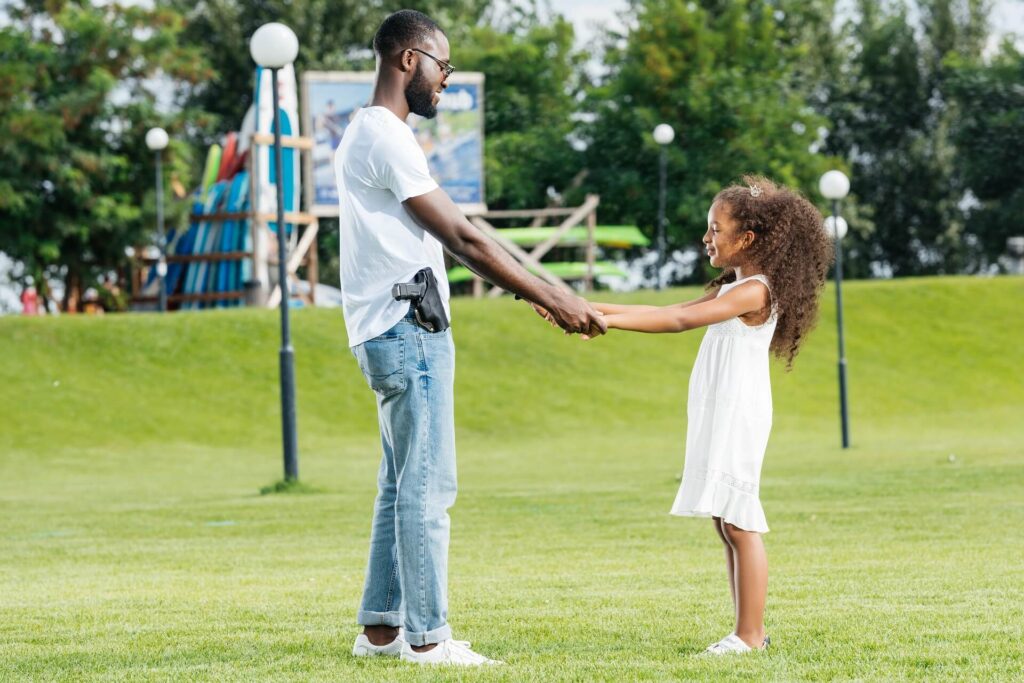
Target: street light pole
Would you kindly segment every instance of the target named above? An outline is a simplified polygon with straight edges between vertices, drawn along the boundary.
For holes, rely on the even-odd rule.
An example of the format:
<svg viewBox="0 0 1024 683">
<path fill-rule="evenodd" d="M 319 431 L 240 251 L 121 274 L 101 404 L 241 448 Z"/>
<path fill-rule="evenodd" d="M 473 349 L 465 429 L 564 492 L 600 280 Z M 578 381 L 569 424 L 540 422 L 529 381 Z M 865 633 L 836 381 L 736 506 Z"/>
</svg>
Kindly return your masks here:
<svg viewBox="0 0 1024 683">
<path fill-rule="evenodd" d="M 157 266 L 157 272 L 159 284 L 159 309 L 161 313 L 166 312 L 167 306 L 166 275 L 167 271 L 166 258 L 166 242 L 164 225 L 163 202 L 162 153 L 168 143 L 168 134 L 161 128 L 153 128 L 147 132 L 145 140 L 148 148 L 154 152 L 155 160 L 156 211 L 159 255 Z"/>
<path fill-rule="evenodd" d="M 278 72 L 280 68 L 294 61 L 298 51 L 297 38 L 290 28 L 282 24 L 274 22 L 262 25 L 254 34 L 250 42 L 250 52 L 255 62 L 271 71 L 273 108 L 274 152 L 276 175 L 276 206 L 278 249 L 278 285 L 281 293 L 280 306 L 281 347 L 279 353 L 284 461 L 284 474 L 286 482 L 298 480 L 298 466 L 295 391 L 294 350 L 291 343 L 289 310 L 290 298 L 287 274 L 287 241 L 285 233 L 282 147 L 280 129 L 280 109 L 278 95 Z"/>
<path fill-rule="evenodd" d="M 294 480 L 298 478 L 294 361 L 294 350 L 291 343 L 290 326 L 290 295 L 287 274 L 287 243 L 284 216 L 283 167 L 280 128 L 280 120 L 278 93 L 278 68 L 271 68 L 272 89 L 275 167 L 277 171 L 276 193 L 278 252 L 278 283 L 281 291 L 280 310 L 281 341 L 280 364 L 284 458 L 285 480 Z"/>
<path fill-rule="evenodd" d="M 838 374 L 839 386 L 842 448 L 846 449 L 850 445 L 846 366 L 842 294 L 843 260 L 842 240 L 845 235 L 847 226 L 839 211 L 840 202 L 849 192 L 849 180 L 842 172 L 833 170 L 825 173 L 820 180 L 819 187 L 823 195 L 831 201 L 832 212 L 831 221 L 827 223 L 835 243 L 835 277 L 838 341 Z"/>
<path fill-rule="evenodd" d="M 842 446 L 844 449 L 849 447 L 849 425 L 847 395 L 846 366 L 844 335 L 842 290 L 843 266 L 843 249 L 839 226 L 839 199 L 833 199 L 832 206 L 833 224 L 836 228 L 835 251 L 835 271 L 838 343 L 838 371 L 840 399 Z"/>
<path fill-rule="evenodd" d="M 664 270 L 667 252 L 666 228 L 667 158 L 667 146 L 673 141 L 675 134 L 674 130 L 670 125 L 662 123 L 655 127 L 653 137 L 660 147 L 659 168 L 659 195 L 658 218 L 656 237 L 658 254 L 657 269 L 657 289 L 661 290 L 664 286 Z"/>
<path fill-rule="evenodd" d="M 159 281 L 159 308 L 162 314 L 167 311 L 166 269 L 166 251 L 163 209 L 162 155 L 158 150 L 155 154 L 156 162 L 156 204 L 158 235 L 160 254 L 160 259 L 157 265 L 157 269 Z"/>
<path fill-rule="evenodd" d="M 658 283 L 657 287 L 659 291 L 664 288 L 664 269 L 666 258 L 665 214 L 666 194 L 667 156 L 666 148 L 663 145 L 660 151 L 660 165 L 659 200 L 658 225 L 657 236 L 659 257 L 658 260 Z"/>
</svg>

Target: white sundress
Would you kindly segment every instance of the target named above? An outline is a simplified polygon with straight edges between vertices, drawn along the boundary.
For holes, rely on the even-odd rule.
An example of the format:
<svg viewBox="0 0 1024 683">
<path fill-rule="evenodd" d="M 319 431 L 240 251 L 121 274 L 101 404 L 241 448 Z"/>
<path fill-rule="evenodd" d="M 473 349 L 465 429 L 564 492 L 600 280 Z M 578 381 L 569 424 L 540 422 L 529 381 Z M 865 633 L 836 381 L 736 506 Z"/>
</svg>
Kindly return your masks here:
<svg viewBox="0 0 1024 683">
<path fill-rule="evenodd" d="M 759 496 L 760 474 L 772 422 L 772 403 L 769 370 L 769 346 L 775 330 L 777 320 L 774 313 L 763 325 L 749 326 L 736 317 L 707 327 L 690 377 L 687 408 L 688 422 L 683 479 L 670 513 L 680 516 L 718 517 L 743 530 L 763 533 L 769 531 Z M 757 280 L 769 287 L 767 277 L 758 274 L 721 286 L 718 297 L 745 281 Z"/>
</svg>

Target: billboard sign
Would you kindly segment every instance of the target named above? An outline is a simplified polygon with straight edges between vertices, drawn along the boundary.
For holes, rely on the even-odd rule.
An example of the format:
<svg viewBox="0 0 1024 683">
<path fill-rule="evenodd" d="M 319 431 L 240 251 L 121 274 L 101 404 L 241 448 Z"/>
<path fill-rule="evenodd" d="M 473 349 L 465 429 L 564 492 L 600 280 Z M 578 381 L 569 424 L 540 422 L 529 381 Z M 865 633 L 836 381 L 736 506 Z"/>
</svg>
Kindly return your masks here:
<svg viewBox="0 0 1024 683">
<path fill-rule="evenodd" d="M 480 73 L 456 73 L 451 76 L 447 90 L 441 96 L 436 119 L 427 120 L 411 113 L 407 121 L 424 151 L 432 174 L 438 183 L 467 214 L 485 213 L 483 152 L 484 148 L 483 98 L 484 76 Z M 319 216 L 338 216 L 338 199 L 334 168 L 334 154 L 347 126 L 357 111 L 371 100 L 374 73 L 369 72 L 305 72 L 302 78 L 304 129 L 314 141 L 313 153 L 307 156 L 307 181 L 305 185 L 308 211 Z"/>
</svg>

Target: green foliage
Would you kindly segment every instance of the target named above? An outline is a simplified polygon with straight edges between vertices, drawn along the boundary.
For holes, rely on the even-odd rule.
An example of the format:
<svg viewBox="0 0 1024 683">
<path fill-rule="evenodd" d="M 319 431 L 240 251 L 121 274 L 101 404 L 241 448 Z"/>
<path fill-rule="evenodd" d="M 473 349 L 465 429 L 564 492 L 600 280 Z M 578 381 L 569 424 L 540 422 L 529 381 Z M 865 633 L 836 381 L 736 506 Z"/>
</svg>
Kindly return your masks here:
<svg viewBox="0 0 1024 683">
<path fill-rule="evenodd" d="M 263 0 L 256 2 L 241 0 L 211 0 L 199 4 L 191 0 L 157 0 L 159 4 L 181 13 L 186 19 L 185 29 L 180 37 L 181 44 L 201 51 L 213 70 L 213 76 L 189 89 L 187 103 L 213 116 L 209 125 L 195 131 L 197 144 L 208 145 L 228 131 L 236 130 L 252 101 L 255 69 L 248 48 L 250 38 L 258 27 L 270 21 L 284 22 L 296 33 L 301 48 L 295 63 L 297 74 L 307 70 L 374 70 L 374 60 L 370 49 L 374 33 L 387 14 L 409 6 L 397 0 L 369 3 L 352 0 Z M 429 0 L 412 7 L 428 14 L 456 36 L 461 27 L 475 25 L 490 4 L 488 0 Z"/>
<path fill-rule="evenodd" d="M 581 89 L 580 74 L 586 55 L 573 50 L 574 32 L 571 23 L 558 15 L 545 25 L 535 12 L 519 11 L 498 25 L 480 25 L 470 30 L 463 41 L 452 46 L 453 58 L 464 70 L 485 72 L 487 81 L 485 106 L 487 199 L 492 208 L 538 208 L 548 204 L 547 190 L 562 191 L 582 168 L 582 158 L 571 146 L 569 139 L 574 127 L 573 115 L 577 109 L 576 95 Z"/>
<path fill-rule="evenodd" d="M 1024 234 L 1024 186 L 1020 183 L 1024 175 L 1024 90 L 1020 87 L 1024 79 L 1024 55 L 1008 42 L 990 64 L 958 58 L 950 59 L 951 74 L 949 88 L 956 105 L 952 133 L 958 149 L 957 168 L 962 184 L 969 189 L 980 204 L 970 209 L 966 231 L 976 237 L 977 264 L 968 264 L 979 269 L 993 263 L 1005 250 L 1007 237 Z"/>
<path fill-rule="evenodd" d="M 453 63 L 462 71 L 483 71 L 487 74 L 486 107 L 488 200 L 496 206 L 534 207 L 545 205 L 547 187 L 562 188 L 580 167 L 581 161 L 568 142 L 583 55 L 573 52 L 573 26 L 557 15 L 546 23 L 531 3 L 501 9 L 481 0 L 427 3 L 415 7 L 437 20 L 450 37 Z M 180 0 L 171 0 L 168 4 L 186 14 L 189 20 L 181 41 L 202 50 L 217 74 L 216 78 L 196 85 L 189 94 L 189 102 L 218 117 L 218 124 L 199 131 L 201 144 L 212 142 L 211 136 L 236 128 L 252 98 L 253 66 L 246 47 L 253 31 L 267 21 L 284 21 L 296 32 L 301 48 L 295 67 L 299 70 L 374 70 L 374 60 L 370 47 L 375 30 L 389 12 L 406 7 L 400 2 L 369 6 L 364 3 L 317 0 L 252 3 L 227 0 L 197 4 Z"/>
<path fill-rule="evenodd" d="M 745 173 L 761 173 L 809 193 L 824 170 L 836 164 L 810 150 L 826 122 L 807 105 L 808 85 L 798 77 L 807 46 L 793 35 L 792 25 L 780 20 L 773 5 L 760 1 L 700 4 L 678 0 L 649 0 L 633 3 L 629 35 L 609 37 L 604 60 L 609 72 L 602 84 L 590 89 L 587 105 L 597 118 L 586 129 L 587 188 L 602 194 L 602 220 L 639 224 L 651 232 L 656 222 L 659 150 L 650 133 L 658 123 L 670 123 L 677 132 L 675 141 L 668 147 L 668 179 L 670 198 L 667 213 L 669 242 L 679 246 L 695 244 L 706 229 L 706 217 L 712 196 L 722 187 Z"/>
<path fill-rule="evenodd" d="M 991 62 L 980 57 L 988 38 L 989 0 L 926 0 L 910 11 L 904 1 L 861 0 L 845 25 L 835 29 L 834 0 L 701 0 L 636 0 L 630 4 L 626 34 L 606 34 L 600 65 L 575 48 L 572 25 L 532 0 L 502 4 L 488 0 L 429 1 L 417 5 L 447 29 L 456 67 L 486 73 L 487 202 L 496 209 L 578 202 L 585 191 L 602 194 L 601 221 L 638 224 L 652 235 L 656 218 L 659 149 L 650 136 L 656 123 L 670 122 L 678 134 L 668 153 L 669 238 L 675 247 L 697 243 L 712 194 L 746 172 L 764 173 L 817 199 L 817 178 L 829 167 L 849 169 L 854 190 L 842 209 L 852 225 L 846 268 L 851 276 L 977 271 L 992 267 L 1010 234 L 1018 234 L 1024 199 L 1016 185 L 1021 155 L 1020 53 L 1008 46 Z M 251 100 L 253 68 L 247 47 L 250 35 L 264 21 L 285 21 L 301 41 L 297 70 L 372 69 L 371 36 L 385 15 L 404 4 L 317 0 L 206 1 L 157 0 L 154 7 L 68 0 L 20 1 L 5 8 L 9 20 L 0 32 L 0 249 L 26 264 L 26 275 L 64 278 L 72 295 L 123 262 L 123 248 L 154 239 L 153 158 L 142 142 L 146 129 L 162 124 L 171 134 L 164 176 L 191 187 L 206 145 L 238 125 Z M 326 281 L 335 279 L 336 238 L 326 229 L 319 251 Z M 183 225 L 188 202 L 167 201 L 168 226 Z"/>
<path fill-rule="evenodd" d="M 964 222 L 960 203 L 966 189 L 957 182 L 956 166 L 959 153 L 951 141 L 945 57 L 952 54 L 979 55 L 987 12 L 986 3 L 969 0 L 932 0 L 921 4 L 923 32 L 917 30 L 904 3 L 891 4 L 875 0 L 861 0 L 856 16 L 842 29 L 834 48 L 837 54 L 823 84 L 827 94 L 820 110 L 832 122 L 825 150 L 850 161 L 853 200 L 861 205 L 851 224 L 849 267 L 852 276 L 870 275 L 874 271 L 896 275 L 957 272 L 964 246 Z"/>
<path fill-rule="evenodd" d="M 163 116 L 156 109 L 156 98 L 147 79 L 163 75 L 168 79 L 199 79 L 205 74 L 201 54 L 176 45 L 182 18 L 170 11 L 66 1 L 19 4 L 7 10 L 12 23 L 0 29 L 0 153 L 6 162 L 0 166 L 0 249 L 24 263 L 37 282 L 44 282 L 43 274 L 66 279 L 67 296 L 73 296 L 103 272 L 124 262 L 124 247 L 141 240 L 154 223 L 149 207 L 154 187 L 152 156 L 142 141 L 149 126 L 164 124 L 172 132 L 188 118 L 188 111 Z M 167 151 L 167 173 L 187 178 L 189 150 L 176 144 Z"/>
</svg>

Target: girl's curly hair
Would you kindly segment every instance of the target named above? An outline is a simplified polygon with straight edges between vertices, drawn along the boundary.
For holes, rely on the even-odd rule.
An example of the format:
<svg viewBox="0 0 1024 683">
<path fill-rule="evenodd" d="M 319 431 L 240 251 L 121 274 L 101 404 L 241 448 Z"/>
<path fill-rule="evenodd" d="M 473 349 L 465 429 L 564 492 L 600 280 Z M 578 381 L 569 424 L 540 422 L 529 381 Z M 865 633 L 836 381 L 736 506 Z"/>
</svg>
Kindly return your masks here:
<svg viewBox="0 0 1024 683">
<path fill-rule="evenodd" d="M 819 300 L 833 256 L 831 240 L 825 231 L 823 217 L 816 207 L 802 195 L 761 176 L 743 176 L 744 185 L 732 185 L 719 192 L 714 198 L 738 224 L 737 232 L 751 231 L 757 236 L 747 251 L 750 261 L 758 265 L 769 281 L 777 323 L 770 348 L 777 358 L 784 359 L 789 370 L 804 338 L 817 322 Z M 728 269 L 707 285 L 708 290 L 736 280 L 734 269 Z"/>
</svg>

